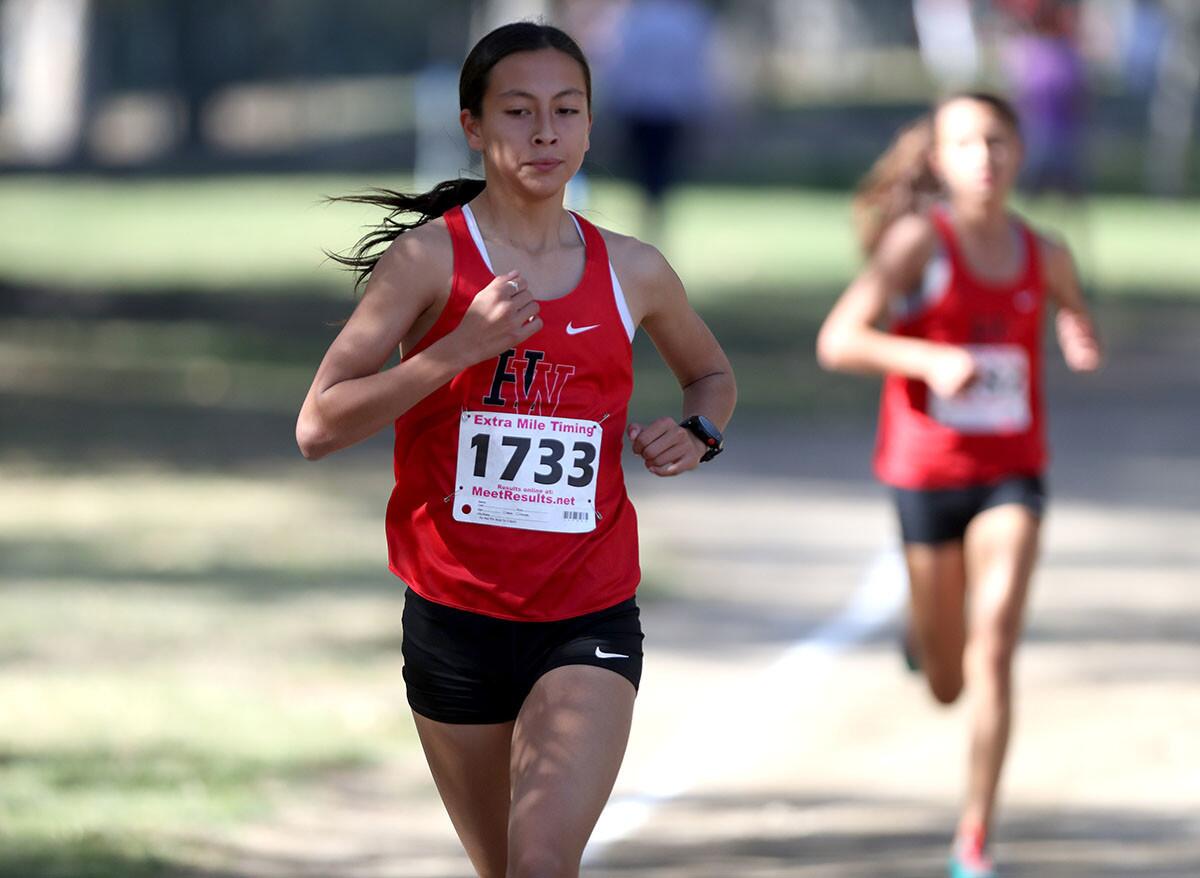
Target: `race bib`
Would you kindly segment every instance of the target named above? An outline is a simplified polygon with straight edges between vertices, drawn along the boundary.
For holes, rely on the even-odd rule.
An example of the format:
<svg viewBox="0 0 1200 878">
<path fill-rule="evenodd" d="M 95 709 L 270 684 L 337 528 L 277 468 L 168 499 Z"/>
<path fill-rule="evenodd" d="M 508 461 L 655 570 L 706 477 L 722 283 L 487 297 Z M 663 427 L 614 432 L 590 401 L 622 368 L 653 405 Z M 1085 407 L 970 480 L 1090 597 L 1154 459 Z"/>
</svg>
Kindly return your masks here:
<svg viewBox="0 0 1200 878">
<path fill-rule="evenodd" d="M 461 416 L 453 516 L 457 521 L 546 532 L 579 533 L 592 531 L 596 525 L 595 496 L 602 435 L 600 423 L 587 420 L 539 417 L 504 413 L 464 411 Z"/>
<path fill-rule="evenodd" d="M 929 413 L 935 420 L 962 433 L 975 434 L 1018 433 L 1028 429 L 1031 419 L 1029 360 L 1025 349 L 1015 345 L 966 345 L 977 365 L 978 377 L 969 388 L 949 399 L 929 393 Z"/>
</svg>

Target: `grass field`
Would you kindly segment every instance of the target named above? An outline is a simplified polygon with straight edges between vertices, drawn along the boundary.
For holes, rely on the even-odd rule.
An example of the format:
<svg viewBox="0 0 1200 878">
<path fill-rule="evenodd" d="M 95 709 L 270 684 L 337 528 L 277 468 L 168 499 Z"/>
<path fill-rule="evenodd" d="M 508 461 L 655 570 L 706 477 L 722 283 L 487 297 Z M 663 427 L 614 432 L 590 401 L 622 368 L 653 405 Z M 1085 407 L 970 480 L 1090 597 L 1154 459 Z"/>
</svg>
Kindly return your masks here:
<svg viewBox="0 0 1200 878">
<path fill-rule="evenodd" d="M 379 212 L 354 206 L 321 204 L 322 197 L 359 190 L 371 185 L 409 186 L 406 179 L 327 177 L 258 177 L 206 180 L 134 182 L 14 177 L 0 180 L 0 279 L 86 289 L 157 292 L 165 289 L 240 290 L 286 294 L 316 289 L 336 296 L 348 287 L 344 276 L 322 258 L 322 248 L 344 250 L 354 242 L 357 229 L 373 221 Z M 848 199 L 845 195 L 784 188 L 738 189 L 687 187 L 670 201 L 666 238 L 660 244 L 698 300 L 769 287 L 782 295 L 837 289 L 853 272 L 858 261 L 848 225 Z M 1048 204 L 1031 206 L 1030 214 L 1069 237 L 1091 286 L 1102 293 L 1168 292 L 1193 296 L 1200 271 L 1200 205 L 1122 197 L 1096 197 L 1081 211 Z M 638 199 L 628 186 L 594 181 L 588 214 L 595 222 L 629 234 L 638 232 Z"/>
<path fill-rule="evenodd" d="M 271 473 L 188 474 L 148 460 L 145 465 L 70 473 L 37 464 L 0 465 L 0 706 L 0 876 L 150 876 L 165 862 L 181 862 L 191 840 L 264 813 L 270 801 L 302 796 L 307 783 L 348 768 L 385 761 L 413 743 L 399 684 L 399 591 L 378 563 L 379 519 L 368 485 L 344 493 L 318 470 L 307 475 Z M 317 541 L 304 526 L 323 521 Z"/>
<path fill-rule="evenodd" d="M 187 874 L 201 862 L 201 840 L 260 816 L 340 771 L 401 758 L 415 746 L 399 675 L 399 588 L 383 567 L 382 512 L 390 484 L 386 436 L 330 466 L 300 464 L 291 435 L 295 412 L 320 355 L 353 302 L 348 279 L 321 260 L 320 247 L 345 248 L 372 214 L 350 206 L 320 206 L 320 196 L 399 181 L 317 177 L 123 183 L 0 178 L 0 408 L 5 414 L 0 439 L 0 878 L 98 878 Z M 735 362 L 741 387 L 741 422 L 787 417 L 811 432 L 826 419 L 870 420 L 873 382 L 819 375 L 811 354 L 815 326 L 856 263 L 843 196 L 803 191 L 684 189 L 671 204 L 664 246 Z M 1200 206 L 1102 198 L 1088 208 L 1087 245 L 1078 245 L 1109 337 L 1151 334 L 1181 308 L 1194 313 L 1200 268 Z M 679 393 L 644 339 L 635 350 L 639 376 L 632 414 L 648 418 L 675 409 Z M 596 185 L 590 214 L 596 222 L 633 233 L 637 227 L 637 199 L 621 185 Z M 1082 242 L 1084 227 L 1074 214 L 1065 230 Z M 660 580 L 653 556 L 645 559 L 649 578 Z"/>
</svg>

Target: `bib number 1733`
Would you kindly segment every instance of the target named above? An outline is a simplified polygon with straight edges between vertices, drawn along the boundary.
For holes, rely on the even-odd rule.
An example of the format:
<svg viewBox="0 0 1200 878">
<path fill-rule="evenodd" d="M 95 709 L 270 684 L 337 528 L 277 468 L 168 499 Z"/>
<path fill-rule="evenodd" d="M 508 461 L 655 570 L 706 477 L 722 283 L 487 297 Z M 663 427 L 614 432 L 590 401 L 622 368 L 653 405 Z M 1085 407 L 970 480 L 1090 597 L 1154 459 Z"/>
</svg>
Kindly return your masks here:
<svg viewBox="0 0 1200 878">
<path fill-rule="evenodd" d="M 460 425 L 457 462 L 454 519 L 465 522 L 551 532 L 587 532 L 595 528 L 595 496 L 602 436 L 602 426 L 592 421 L 464 411 Z"/>
</svg>

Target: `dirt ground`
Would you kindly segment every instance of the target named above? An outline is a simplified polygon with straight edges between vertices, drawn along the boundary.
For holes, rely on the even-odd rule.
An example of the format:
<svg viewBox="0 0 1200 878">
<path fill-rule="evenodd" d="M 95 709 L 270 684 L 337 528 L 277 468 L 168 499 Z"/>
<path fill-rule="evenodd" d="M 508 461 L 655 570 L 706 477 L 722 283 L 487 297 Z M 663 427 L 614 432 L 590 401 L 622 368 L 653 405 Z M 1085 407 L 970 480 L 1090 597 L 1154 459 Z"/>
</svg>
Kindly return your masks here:
<svg viewBox="0 0 1200 878">
<path fill-rule="evenodd" d="M 641 522 L 647 588 L 642 605 L 648 656 L 629 752 L 612 800 L 588 852 L 584 873 L 600 878 L 935 876 L 942 874 L 963 781 L 966 742 L 964 705 L 939 709 L 901 662 L 894 643 L 905 591 L 887 496 L 869 478 L 870 423 L 808 424 L 800 420 L 735 424 L 726 455 L 703 472 L 670 482 L 630 476 Z M 1081 379 L 1052 364 L 1048 377 L 1055 459 L 1050 480 L 1051 504 L 1019 662 L 1017 725 L 1004 785 L 995 852 L 1006 876 L 1197 876 L 1200 871 L 1200 373 L 1195 361 L 1197 314 L 1164 323 L 1152 334 L 1111 326 L 1112 363 L 1102 375 Z M 331 779 L 272 819 L 200 845 L 215 875 L 448 878 L 471 875 L 417 753 L 411 762 Z"/>
</svg>

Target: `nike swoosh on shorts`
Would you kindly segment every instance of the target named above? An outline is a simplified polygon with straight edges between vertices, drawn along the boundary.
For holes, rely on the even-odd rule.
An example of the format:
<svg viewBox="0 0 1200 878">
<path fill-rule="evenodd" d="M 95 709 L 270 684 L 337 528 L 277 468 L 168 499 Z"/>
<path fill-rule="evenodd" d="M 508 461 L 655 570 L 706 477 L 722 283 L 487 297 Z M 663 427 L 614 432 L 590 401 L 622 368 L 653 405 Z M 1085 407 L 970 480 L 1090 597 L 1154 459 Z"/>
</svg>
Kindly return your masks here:
<svg viewBox="0 0 1200 878">
<path fill-rule="evenodd" d="M 604 652 L 598 645 L 595 649 L 595 656 L 600 659 L 619 658 L 629 658 L 629 655 L 614 653 Z"/>
</svg>

